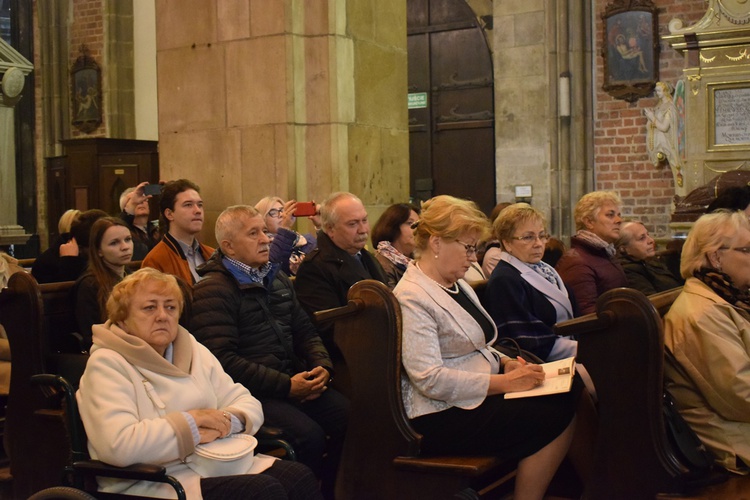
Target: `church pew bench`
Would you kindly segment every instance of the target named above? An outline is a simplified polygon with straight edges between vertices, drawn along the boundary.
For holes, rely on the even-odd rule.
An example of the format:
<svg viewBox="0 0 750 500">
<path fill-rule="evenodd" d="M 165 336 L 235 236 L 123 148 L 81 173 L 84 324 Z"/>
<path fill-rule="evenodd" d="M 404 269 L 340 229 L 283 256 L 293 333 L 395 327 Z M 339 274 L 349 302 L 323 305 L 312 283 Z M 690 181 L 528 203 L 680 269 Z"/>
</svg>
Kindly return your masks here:
<svg viewBox="0 0 750 500">
<path fill-rule="evenodd" d="M 559 335 L 576 335 L 579 342 L 577 360 L 586 367 L 595 385 L 598 399 L 599 425 L 592 478 L 585 487 L 584 499 L 649 499 L 691 495 L 702 499 L 708 488 L 721 489 L 722 485 L 705 486 L 724 478 L 723 474 L 701 473 L 688 467 L 666 432 L 663 405 L 664 338 L 663 317 L 681 291 L 681 287 L 647 297 L 634 289 L 621 288 L 607 291 L 598 300 L 596 313 L 557 324 L 554 328 Z"/>
<path fill-rule="evenodd" d="M 81 353 L 58 354 L 55 350 L 68 343 L 67 334 L 75 331 L 75 321 L 70 294 L 74 282 L 39 285 L 29 273 L 17 273 L 11 276 L 7 288 L 0 292 L 0 319 L 7 332 L 11 350 L 11 380 L 6 422 L 7 442 L 13 479 L 14 498 L 26 498 L 39 489 L 59 484 L 62 468 L 68 459 L 66 451 L 69 447 L 60 415 L 59 399 L 44 393 L 31 384 L 31 376 L 40 373 L 69 370 L 81 372 L 85 362 Z"/>
<path fill-rule="evenodd" d="M 334 339 L 343 354 L 350 373 L 352 409 L 336 485 L 336 499 L 423 498 L 473 498 L 496 497 L 511 490 L 517 462 L 504 461 L 492 456 L 429 456 L 420 452 L 421 435 L 412 428 L 402 403 L 400 380 L 403 373 L 401 362 L 401 310 L 396 298 L 386 286 L 374 280 L 365 280 L 356 284 L 350 289 L 346 306 L 316 313 L 316 323 L 335 321 Z"/>
</svg>

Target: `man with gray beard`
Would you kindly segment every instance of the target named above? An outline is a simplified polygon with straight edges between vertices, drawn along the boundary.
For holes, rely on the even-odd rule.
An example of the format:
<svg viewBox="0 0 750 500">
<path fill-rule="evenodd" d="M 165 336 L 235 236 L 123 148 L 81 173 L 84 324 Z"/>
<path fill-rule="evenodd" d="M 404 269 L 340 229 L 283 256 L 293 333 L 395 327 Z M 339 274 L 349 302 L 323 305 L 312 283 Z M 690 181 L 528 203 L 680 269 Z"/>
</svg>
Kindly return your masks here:
<svg viewBox="0 0 750 500">
<path fill-rule="evenodd" d="M 370 231 L 367 211 L 359 198 L 349 192 L 337 192 L 329 196 L 323 203 L 320 210 L 322 226 L 317 238 L 317 248 L 307 255 L 299 268 L 294 285 L 300 302 L 308 313 L 346 305 L 347 301 L 347 292 L 352 285 L 364 279 L 375 279 L 387 284 L 387 278 L 382 268 L 375 258 L 365 249 Z M 333 327 L 320 330 L 322 340 L 336 362 L 341 358 L 340 352 L 333 342 Z"/>
<path fill-rule="evenodd" d="M 297 453 L 298 460 L 311 468 L 322 481 L 324 492 L 331 491 L 348 419 L 349 403 L 345 397 L 328 386 L 334 371 L 331 359 L 310 319 L 300 307 L 289 278 L 269 261 L 269 240 L 262 215 L 252 206 L 239 205 L 227 208 L 218 216 L 215 232 L 219 248 L 199 271 L 202 278 L 194 287 L 191 326 L 192 334 L 213 353 L 234 381 L 243 385 L 262 402 L 265 421 L 268 425 L 281 428 Z"/>
</svg>

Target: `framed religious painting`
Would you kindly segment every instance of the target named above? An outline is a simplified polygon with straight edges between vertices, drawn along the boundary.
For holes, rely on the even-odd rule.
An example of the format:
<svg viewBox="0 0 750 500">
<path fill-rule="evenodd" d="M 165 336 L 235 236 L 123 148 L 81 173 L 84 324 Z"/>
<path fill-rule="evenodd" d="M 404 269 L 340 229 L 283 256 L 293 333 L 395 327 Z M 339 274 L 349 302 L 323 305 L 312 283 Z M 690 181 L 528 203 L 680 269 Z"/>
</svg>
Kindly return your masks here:
<svg viewBox="0 0 750 500">
<path fill-rule="evenodd" d="M 602 16 L 604 27 L 604 38 L 601 51 L 603 59 L 604 78 L 603 89 L 615 98 L 633 102 L 652 93 L 659 77 L 658 66 L 659 43 L 657 9 L 652 0 L 615 0 L 607 6 Z"/>
<path fill-rule="evenodd" d="M 102 122 L 102 105 L 101 72 L 100 67 L 90 55 L 87 47 L 83 44 L 79 50 L 81 55 L 77 58 L 71 70 L 72 124 L 84 133 L 90 133 L 97 129 Z"/>
</svg>

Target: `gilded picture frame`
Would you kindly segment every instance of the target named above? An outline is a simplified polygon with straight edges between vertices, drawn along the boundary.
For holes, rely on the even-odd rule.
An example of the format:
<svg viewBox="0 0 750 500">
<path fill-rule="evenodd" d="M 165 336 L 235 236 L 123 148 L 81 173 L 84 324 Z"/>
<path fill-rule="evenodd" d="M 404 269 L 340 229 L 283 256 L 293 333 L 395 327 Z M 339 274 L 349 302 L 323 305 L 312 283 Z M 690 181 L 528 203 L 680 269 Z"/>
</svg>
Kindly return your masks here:
<svg viewBox="0 0 750 500">
<path fill-rule="evenodd" d="M 616 0 L 607 6 L 602 16 L 604 28 L 601 52 L 603 59 L 603 89 L 615 98 L 633 102 L 652 93 L 659 78 L 659 57 L 658 15 L 656 5 L 650 0 Z"/>
</svg>

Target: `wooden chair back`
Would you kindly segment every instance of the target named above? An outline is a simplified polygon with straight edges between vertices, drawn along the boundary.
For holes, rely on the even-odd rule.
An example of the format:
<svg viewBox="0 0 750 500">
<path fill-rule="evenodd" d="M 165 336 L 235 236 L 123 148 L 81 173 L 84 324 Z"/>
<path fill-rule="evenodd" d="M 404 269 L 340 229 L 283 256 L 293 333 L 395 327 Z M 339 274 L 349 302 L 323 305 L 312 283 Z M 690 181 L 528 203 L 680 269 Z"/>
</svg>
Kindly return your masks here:
<svg viewBox="0 0 750 500">
<path fill-rule="evenodd" d="M 445 498 L 461 492 L 468 498 L 476 498 L 484 486 L 496 480 L 503 485 L 513 476 L 516 464 L 502 461 L 494 457 L 425 456 L 420 449 L 422 436 L 413 429 L 403 407 L 401 388 L 402 367 L 401 362 L 401 334 L 402 322 L 400 306 L 391 291 L 379 281 L 367 280 L 354 284 L 348 293 L 348 306 L 316 313 L 316 321 L 336 321 L 335 341 L 342 352 L 350 371 L 352 408 L 336 485 L 336 497 L 342 499 L 416 498 Z"/>
<path fill-rule="evenodd" d="M 559 335 L 576 335 L 579 341 L 577 359 L 585 366 L 592 378 L 597 391 L 599 422 L 594 471 L 585 491 L 585 499 L 653 499 L 658 492 L 679 492 L 683 490 L 690 472 L 679 460 L 666 434 L 662 403 L 663 390 L 664 340 L 662 315 L 667 311 L 682 289 L 676 289 L 647 297 L 634 289 L 618 288 L 607 292 L 598 299 L 597 312 L 556 325 L 555 330 Z"/>
</svg>

